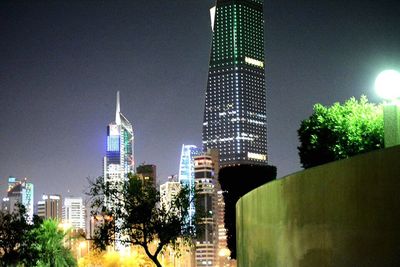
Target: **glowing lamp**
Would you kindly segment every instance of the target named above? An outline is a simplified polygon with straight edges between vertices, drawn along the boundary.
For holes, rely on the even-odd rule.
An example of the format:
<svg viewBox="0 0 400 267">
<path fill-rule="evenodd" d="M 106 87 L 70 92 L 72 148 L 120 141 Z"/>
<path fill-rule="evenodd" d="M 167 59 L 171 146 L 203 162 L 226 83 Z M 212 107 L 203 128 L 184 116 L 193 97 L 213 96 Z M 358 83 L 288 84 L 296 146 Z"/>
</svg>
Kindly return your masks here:
<svg viewBox="0 0 400 267">
<path fill-rule="evenodd" d="M 384 99 L 389 100 L 387 104 L 386 102 L 383 109 L 384 125 L 384 146 L 387 147 L 397 146 L 400 145 L 400 81 L 400 73 L 394 70 L 385 70 L 378 75 L 375 81 L 375 89 L 378 95 Z"/>
<path fill-rule="evenodd" d="M 375 81 L 375 89 L 378 95 L 382 98 L 388 100 L 394 100 L 400 98 L 400 74 L 398 71 L 392 70 L 385 70 L 378 75 Z"/>
</svg>

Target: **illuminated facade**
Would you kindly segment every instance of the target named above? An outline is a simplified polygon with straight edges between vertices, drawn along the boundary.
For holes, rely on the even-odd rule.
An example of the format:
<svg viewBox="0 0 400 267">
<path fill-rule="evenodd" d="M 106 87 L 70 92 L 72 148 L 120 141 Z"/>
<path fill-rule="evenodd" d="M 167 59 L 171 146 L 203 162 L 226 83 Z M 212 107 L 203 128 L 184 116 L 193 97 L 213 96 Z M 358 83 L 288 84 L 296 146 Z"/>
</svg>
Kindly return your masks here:
<svg viewBox="0 0 400 267">
<path fill-rule="evenodd" d="M 221 166 L 231 165 L 243 163 L 258 164 L 267 164 L 267 130 L 265 76 L 263 0 L 216 0 L 216 6 L 211 9 L 211 19 L 213 34 L 206 94 L 202 136 L 204 152 L 210 148 L 218 148 L 220 155 L 220 162 Z"/>
<path fill-rule="evenodd" d="M 194 156 L 200 155 L 202 154 L 202 150 L 193 145 L 182 145 L 181 157 L 180 160 L 179 173 L 178 178 L 180 183 L 184 186 L 188 186 L 189 188 L 193 188 L 195 183 L 194 174 Z M 189 209 L 189 222 L 192 226 L 192 219 L 194 215 L 195 211 L 195 205 L 191 201 Z M 193 198 L 193 195 L 190 195 L 190 198 Z"/>
<path fill-rule="evenodd" d="M 132 124 L 127 119 L 120 111 L 120 96 L 118 90 L 116 105 L 115 122 L 109 124 L 107 128 L 107 140 L 106 155 L 103 160 L 103 173 L 104 181 L 110 183 L 109 185 L 114 187 L 118 190 L 121 189 L 123 182 L 127 181 L 129 173 L 134 173 L 135 169 L 134 164 L 134 136 Z M 127 237 L 118 232 L 115 237 L 117 240 L 114 244 L 116 250 L 124 251 L 129 248 L 119 241 Z M 116 204 L 115 200 L 111 200 L 105 199 L 106 206 L 110 208 L 117 204 Z M 120 225 L 124 222 L 120 219 L 115 220 L 118 225 Z"/>
<path fill-rule="evenodd" d="M 171 209 L 171 204 L 172 202 L 176 197 L 179 193 L 181 189 L 181 185 L 182 184 L 177 181 L 168 181 L 160 185 L 160 203 L 167 211 Z"/>
<path fill-rule="evenodd" d="M 62 208 L 62 212 L 63 222 L 67 224 L 71 225 L 72 229 L 76 230 L 80 229 L 85 230 L 86 221 L 85 216 L 85 208 L 82 197 L 65 197 L 64 199 L 64 203 Z"/>
<path fill-rule="evenodd" d="M 117 92 L 117 100 L 116 107 L 115 122 L 109 124 L 107 128 L 107 141 L 106 156 L 104 157 L 103 170 L 104 180 L 111 182 L 121 182 L 126 180 L 128 173 L 134 172 L 134 155 L 133 151 L 134 137 L 132 125 L 120 111 L 120 101 L 119 92 Z"/>
<path fill-rule="evenodd" d="M 27 182 L 27 178 L 22 179 L 24 180 L 19 180 L 14 177 L 8 177 L 8 183 L 7 196 L 3 198 L 3 210 L 12 213 L 15 209 L 15 204 L 20 203 L 24 205 L 26 209 L 26 212 L 28 217 L 28 221 L 32 221 L 34 210 L 33 198 L 34 192 L 34 187 L 32 183 Z"/>
<path fill-rule="evenodd" d="M 201 214 L 198 223 L 199 226 L 196 230 L 195 255 L 196 266 L 200 267 L 203 266 L 215 266 L 217 245 L 215 238 L 215 234 L 216 227 L 214 210 L 215 212 L 215 177 L 214 166 L 212 156 L 206 153 L 202 155 L 194 157 L 195 167 L 195 176 L 196 198 L 196 213 Z"/>
</svg>

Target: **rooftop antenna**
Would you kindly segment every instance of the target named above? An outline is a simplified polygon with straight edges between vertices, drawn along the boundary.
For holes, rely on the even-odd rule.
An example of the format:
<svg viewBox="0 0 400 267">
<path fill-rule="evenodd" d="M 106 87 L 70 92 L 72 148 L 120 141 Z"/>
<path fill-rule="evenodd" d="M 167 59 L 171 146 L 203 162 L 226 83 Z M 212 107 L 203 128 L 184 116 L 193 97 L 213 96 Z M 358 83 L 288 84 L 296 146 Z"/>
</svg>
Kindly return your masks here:
<svg viewBox="0 0 400 267">
<path fill-rule="evenodd" d="M 120 125 L 121 124 L 120 113 L 120 95 L 118 90 L 117 92 L 116 107 L 116 116 L 115 121 L 117 125 Z"/>
</svg>

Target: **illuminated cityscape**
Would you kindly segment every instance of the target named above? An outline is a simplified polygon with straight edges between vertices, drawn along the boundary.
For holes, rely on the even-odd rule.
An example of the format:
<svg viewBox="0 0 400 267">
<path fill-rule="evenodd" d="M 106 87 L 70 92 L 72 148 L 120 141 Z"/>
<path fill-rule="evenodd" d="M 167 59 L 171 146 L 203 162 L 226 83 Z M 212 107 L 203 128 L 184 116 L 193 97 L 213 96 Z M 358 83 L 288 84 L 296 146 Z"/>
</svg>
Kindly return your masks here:
<svg viewBox="0 0 400 267">
<path fill-rule="evenodd" d="M 20 1 L 0 0 L 2 39 L 0 46 L 0 102 L 1 142 L 0 159 L 0 266 L 109 266 L 162 267 L 399 266 L 399 215 L 400 93 L 400 27 L 399 3 L 393 0 L 377 1 L 322 1 L 318 3 L 263 0 L 145 1 L 139 4 L 131 1 Z"/>
</svg>

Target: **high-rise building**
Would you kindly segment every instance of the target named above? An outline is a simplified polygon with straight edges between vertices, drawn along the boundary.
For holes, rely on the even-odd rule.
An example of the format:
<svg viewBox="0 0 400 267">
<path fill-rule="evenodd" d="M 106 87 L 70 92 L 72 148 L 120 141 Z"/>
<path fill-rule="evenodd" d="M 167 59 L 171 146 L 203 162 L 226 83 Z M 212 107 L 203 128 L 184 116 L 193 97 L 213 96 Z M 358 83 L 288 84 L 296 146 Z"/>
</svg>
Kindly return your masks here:
<svg viewBox="0 0 400 267">
<path fill-rule="evenodd" d="M 106 155 L 103 160 L 103 173 L 105 181 L 114 182 L 121 182 L 127 179 L 128 173 L 134 172 L 134 135 L 132 125 L 120 111 L 120 98 L 118 90 L 117 95 L 115 122 L 109 124 L 107 128 L 107 142 Z"/>
<path fill-rule="evenodd" d="M 263 0 L 216 0 L 216 6 L 211 9 L 211 22 L 213 31 L 212 44 L 210 56 L 203 125 L 203 145 L 204 151 L 210 148 L 215 148 L 219 150 L 221 167 L 226 166 L 246 163 L 253 164 L 267 164 L 267 131 L 266 108 L 265 71 Z"/>
<path fill-rule="evenodd" d="M 85 231 L 86 220 L 85 215 L 86 215 L 85 210 L 85 205 L 84 205 L 82 197 L 65 197 L 64 199 L 64 203 L 62 208 L 62 212 L 63 222 L 69 225 L 71 225 L 72 229 L 77 230 L 81 230 Z"/>
<path fill-rule="evenodd" d="M 189 188 L 193 188 L 195 183 L 194 174 L 194 157 L 202 154 L 202 150 L 194 145 L 183 145 L 182 146 L 178 178 L 179 182 L 184 186 L 188 186 Z M 193 218 L 195 211 L 195 206 L 192 200 L 189 209 L 189 224 L 192 225 L 193 223 Z M 188 196 L 193 200 L 193 195 Z"/>
<path fill-rule="evenodd" d="M 26 209 L 26 213 L 28 217 L 28 221 L 31 221 L 33 217 L 33 208 L 34 210 L 33 203 L 34 187 L 32 183 L 27 182 L 27 178 L 22 179 L 24 180 L 19 180 L 14 177 L 8 177 L 8 185 L 7 196 L 3 198 L 2 209 L 11 213 L 14 212 L 17 203 L 23 204 Z"/>
<path fill-rule="evenodd" d="M 151 183 L 156 189 L 157 179 L 156 165 L 150 164 L 141 164 L 143 165 L 139 165 L 136 169 L 136 173 L 140 179 L 144 182 L 148 182 Z"/>
<path fill-rule="evenodd" d="M 103 173 L 104 181 L 110 183 L 110 186 L 116 186 L 117 190 L 121 189 L 122 183 L 128 180 L 128 173 L 134 173 L 135 170 L 134 165 L 134 134 L 132 125 L 124 115 L 120 111 L 120 95 L 118 90 L 117 94 L 115 122 L 110 123 L 107 128 L 107 142 L 106 155 L 103 160 Z M 115 239 L 117 240 L 114 244 L 116 250 L 126 250 L 127 248 L 121 240 L 127 238 L 121 233 L 117 231 Z M 105 202 L 108 207 L 119 204 L 110 202 L 110 199 L 105 199 Z M 120 218 L 115 220 L 118 225 L 122 225 L 123 222 Z"/>
<path fill-rule="evenodd" d="M 195 254 L 196 266 L 200 267 L 205 266 L 215 266 L 216 260 L 215 255 L 216 257 L 217 244 L 215 238 L 215 231 L 216 227 L 215 222 L 215 216 L 214 212 L 215 208 L 215 192 L 214 167 L 212 157 L 210 154 L 206 153 L 202 155 L 194 157 L 195 171 L 196 202 L 196 211 L 199 215 L 198 227 L 197 227 L 196 231 Z"/>
<path fill-rule="evenodd" d="M 45 219 L 52 219 L 61 221 L 62 219 L 62 199 L 61 195 L 50 194 L 52 195 L 43 194 L 42 199 L 42 200 L 37 202 L 37 214 L 40 218 Z"/>
<path fill-rule="evenodd" d="M 171 209 L 171 204 L 173 200 L 179 193 L 181 189 L 181 183 L 176 180 L 168 180 L 168 181 L 160 185 L 160 204 L 165 207 L 167 211 Z"/>
</svg>

